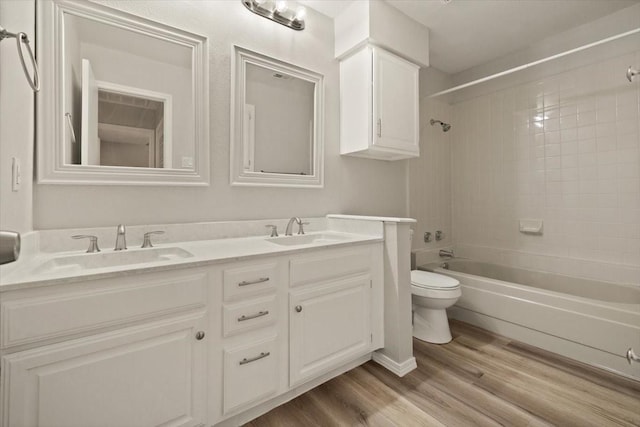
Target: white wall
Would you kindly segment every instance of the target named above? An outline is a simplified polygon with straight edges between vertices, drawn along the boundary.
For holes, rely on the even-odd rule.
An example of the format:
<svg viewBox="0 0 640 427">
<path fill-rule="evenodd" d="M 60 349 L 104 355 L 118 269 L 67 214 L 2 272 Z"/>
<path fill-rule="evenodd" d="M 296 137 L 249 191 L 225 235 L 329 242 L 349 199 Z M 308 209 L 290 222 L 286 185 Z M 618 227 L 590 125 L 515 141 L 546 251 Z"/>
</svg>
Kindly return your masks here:
<svg viewBox="0 0 640 427">
<path fill-rule="evenodd" d="M 540 40 L 521 50 L 455 74 L 451 76 L 455 85 L 461 84 L 537 60 L 611 37 L 638 28 L 640 20 L 640 4 L 623 9 L 596 20 Z M 609 55 L 606 43 L 597 53 L 592 49 L 585 51 L 584 54 L 571 55 L 569 64 L 575 65 L 585 65 L 593 62 L 593 58 L 604 58 Z M 540 70 L 536 68 L 531 75 L 539 77 Z M 550 63 L 552 67 L 563 63 L 557 60 Z M 521 77 L 524 73 L 518 73 Z"/>
<path fill-rule="evenodd" d="M 456 245 L 464 250 L 460 254 L 524 267 L 637 284 L 640 276 L 640 88 L 640 82 L 629 83 L 623 75 L 630 64 L 640 64 L 640 50 L 598 62 L 466 100 L 454 105 L 452 119 L 455 129 L 452 133 L 453 223 Z M 517 230 L 520 218 L 544 219 L 544 234 L 539 236 L 524 235 Z"/>
<path fill-rule="evenodd" d="M 177 3 L 170 1 L 106 1 L 102 3 L 190 31 L 206 35 L 209 39 L 210 85 L 210 126 L 212 182 L 210 187 L 200 188 L 78 186 L 36 185 L 34 196 L 34 228 L 40 229 L 155 223 L 171 223 L 233 219 L 279 218 L 292 216 L 315 217 L 332 212 L 401 216 L 407 215 L 406 162 L 385 162 L 339 156 L 339 89 L 338 64 L 333 55 L 333 23 L 329 18 L 309 9 L 306 20 L 307 28 L 299 33 L 251 13 L 237 0 L 226 1 L 190 1 Z M 229 186 L 230 74 L 231 47 L 234 43 L 325 74 L 325 189 L 290 189 L 234 188 Z M 32 131 L 32 122 L 12 129 L 17 136 Z M 31 15 L 29 2 L 16 2 L 23 16 Z M 30 215 L 29 205 L 23 203 L 18 216 L 23 217 Z M 8 161 L 3 154 L 3 165 Z"/>
<path fill-rule="evenodd" d="M 24 76 L 17 52 L 15 39 L 6 39 L 0 43 L 0 118 L 0 229 L 24 232 L 32 229 L 32 188 L 34 125 L 34 95 Z M 28 36 L 35 52 L 34 2 L 11 0 L 0 2 L 0 24 L 11 32 L 25 32 Z M 14 156 L 20 160 L 22 172 L 22 186 L 18 192 L 13 192 L 11 188 L 12 159 Z"/>
</svg>

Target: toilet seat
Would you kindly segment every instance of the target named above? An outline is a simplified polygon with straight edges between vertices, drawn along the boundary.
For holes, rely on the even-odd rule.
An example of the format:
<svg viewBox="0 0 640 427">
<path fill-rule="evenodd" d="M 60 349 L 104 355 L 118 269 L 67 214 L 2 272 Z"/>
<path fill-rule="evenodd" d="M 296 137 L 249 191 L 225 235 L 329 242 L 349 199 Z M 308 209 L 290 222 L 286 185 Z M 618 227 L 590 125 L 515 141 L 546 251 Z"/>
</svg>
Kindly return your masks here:
<svg viewBox="0 0 640 427">
<path fill-rule="evenodd" d="M 419 270 L 413 270 L 411 273 L 411 282 L 412 288 L 415 287 L 430 290 L 437 290 L 450 291 L 460 288 L 460 282 L 457 280 L 451 277 L 431 272 Z"/>
</svg>

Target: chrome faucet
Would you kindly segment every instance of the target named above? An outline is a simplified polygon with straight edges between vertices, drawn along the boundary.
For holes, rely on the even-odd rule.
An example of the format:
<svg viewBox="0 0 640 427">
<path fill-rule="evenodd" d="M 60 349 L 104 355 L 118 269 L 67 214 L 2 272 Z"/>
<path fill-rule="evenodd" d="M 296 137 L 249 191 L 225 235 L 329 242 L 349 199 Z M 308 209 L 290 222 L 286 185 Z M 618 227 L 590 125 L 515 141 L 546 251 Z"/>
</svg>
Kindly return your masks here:
<svg viewBox="0 0 640 427">
<path fill-rule="evenodd" d="M 125 225 L 121 224 L 117 226 L 117 233 L 116 242 L 114 250 L 116 251 L 125 250 L 127 249 L 126 242 L 126 237 L 125 232 L 126 234 Z"/>
<path fill-rule="evenodd" d="M 298 234 L 304 234 L 304 231 L 302 227 L 302 220 L 298 217 L 292 217 L 289 221 L 286 227 L 285 232 L 285 236 L 291 236 L 292 234 L 292 227 L 294 223 L 298 223 L 299 229 Z"/>
<path fill-rule="evenodd" d="M 453 249 L 449 250 L 441 249 L 439 252 L 439 256 L 445 258 L 454 258 L 454 253 Z"/>
</svg>

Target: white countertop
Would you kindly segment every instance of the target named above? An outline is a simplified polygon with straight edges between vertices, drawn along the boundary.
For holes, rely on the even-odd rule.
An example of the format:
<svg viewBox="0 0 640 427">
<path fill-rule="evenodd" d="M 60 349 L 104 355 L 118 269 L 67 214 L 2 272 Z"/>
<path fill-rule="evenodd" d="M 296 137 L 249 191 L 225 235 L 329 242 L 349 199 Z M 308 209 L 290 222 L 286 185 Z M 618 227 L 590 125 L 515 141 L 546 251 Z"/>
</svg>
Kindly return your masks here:
<svg viewBox="0 0 640 427">
<path fill-rule="evenodd" d="M 84 251 L 73 251 L 46 253 L 38 253 L 30 257 L 26 255 L 9 268 L 0 268 L 0 292 L 4 292 L 33 287 L 37 287 L 114 277 L 136 273 L 146 273 L 181 268 L 203 266 L 226 262 L 246 260 L 263 256 L 274 256 L 311 251 L 326 248 L 335 248 L 367 243 L 380 242 L 384 240 L 381 236 L 339 232 L 329 230 L 307 233 L 307 235 L 335 235 L 339 240 L 328 242 L 324 241 L 292 245 L 281 245 L 271 242 L 263 236 L 193 241 L 174 243 L 155 244 L 154 248 L 179 248 L 190 253 L 192 256 L 168 260 L 96 268 L 74 269 L 56 269 L 42 273 L 37 272 L 42 265 L 56 258 L 85 256 L 90 257 L 97 254 L 84 254 Z M 126 253 L 144 251 L 149 249 L 134 248 L 128 249 Z M 282 236 L 275 239 L 284 239 L 291 238 Z M 103 252 L 113 252 L 112 248 Z"/>
</svg>

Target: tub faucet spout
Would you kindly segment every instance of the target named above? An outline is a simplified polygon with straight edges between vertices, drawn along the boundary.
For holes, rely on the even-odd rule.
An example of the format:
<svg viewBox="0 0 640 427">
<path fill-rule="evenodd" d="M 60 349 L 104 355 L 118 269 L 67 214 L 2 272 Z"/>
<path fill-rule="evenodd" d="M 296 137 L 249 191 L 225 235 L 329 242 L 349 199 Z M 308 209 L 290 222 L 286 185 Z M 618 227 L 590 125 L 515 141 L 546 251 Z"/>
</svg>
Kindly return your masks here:
<svg viewBox="0 0 640 427">
<path fill-rule="evenodd" d="M 439 252 L 439 256 L 443 258 L 454 258 L 454 254 L 453 249 L 449 250 L 441 249 Z"/>
</svg>

